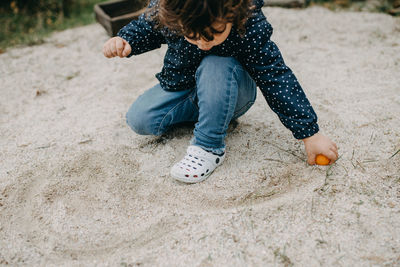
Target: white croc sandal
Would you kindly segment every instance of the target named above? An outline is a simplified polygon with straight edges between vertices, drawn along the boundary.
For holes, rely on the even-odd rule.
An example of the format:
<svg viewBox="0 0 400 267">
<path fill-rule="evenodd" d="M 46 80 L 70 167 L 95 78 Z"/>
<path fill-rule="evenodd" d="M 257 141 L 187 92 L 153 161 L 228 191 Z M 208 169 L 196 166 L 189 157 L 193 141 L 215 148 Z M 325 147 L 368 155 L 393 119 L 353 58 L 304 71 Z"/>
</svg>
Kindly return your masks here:
<svg viewBox="0 0 400 267">
<path fill-rule="evenodd" d="M 192 145 L 187 148 L 187 153 L 183 159 L 179 162 L 174 165 L 171 170 L 171 176 L 177 180 L 182 182 L 189 183 L 195 183 L 200 182 L 204 180 L 224 161 L 225 155 L 219 156 L 212 153 L 206 151 L 198 146 Z"/>
</svg>

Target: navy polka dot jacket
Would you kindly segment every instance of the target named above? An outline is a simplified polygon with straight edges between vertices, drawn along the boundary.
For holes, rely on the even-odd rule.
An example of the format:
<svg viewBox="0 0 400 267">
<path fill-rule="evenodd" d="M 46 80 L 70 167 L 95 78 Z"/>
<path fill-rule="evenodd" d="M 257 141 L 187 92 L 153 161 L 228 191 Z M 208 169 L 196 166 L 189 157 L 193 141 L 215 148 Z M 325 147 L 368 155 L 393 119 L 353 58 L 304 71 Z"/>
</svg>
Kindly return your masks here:
<svg viewBox="0 0 400 267">
<path fill-rule="evenodd" d="M 203 58 L 210 54 L 234 57 L 243 65 L 257 84 L 270 107 L 278 116 L 280 120 L 287 128 L 291 130 L 295 138 L 302 139 L 314 135 L 318 130 L 317 117 L 301 87 L 292 71 L 286 66 L 280 52 L 275 43 L 270 40 L 273 30 L 262 12 L 263 0 L 255 0 L 256 8 L 246 24 L 246 34 L 242 38 L 233 27 L 228 37 L 224 42 L 208 51 L 201 50 L 195 45 L 189 43 L 183 37 L 175 35 L 166 29 L 154 30 L 151 22 L 147 16 L 141 15 L 138 20 L 134 20 L 119 31 L 118 35 L 130 43 L 132 50 L 130 56 L 140 54 L 158 48 L 167 43 L 168 47 L 164 60 L 164 65 L 160 73 L 156 74 L 162 88 L 169 91 L 185 90 L 195 87 L 195 73 Z M 152 0 L 150 6 L 157 4 L 159 0 Z"/>
</svg>

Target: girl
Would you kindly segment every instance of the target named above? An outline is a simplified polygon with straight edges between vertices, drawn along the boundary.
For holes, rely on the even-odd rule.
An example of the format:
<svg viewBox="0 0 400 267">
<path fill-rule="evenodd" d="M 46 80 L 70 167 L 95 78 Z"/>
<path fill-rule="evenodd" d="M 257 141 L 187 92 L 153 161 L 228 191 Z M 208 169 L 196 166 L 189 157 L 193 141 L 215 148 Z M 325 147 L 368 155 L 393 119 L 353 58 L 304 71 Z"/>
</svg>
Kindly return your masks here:
<svg viewBox="0 0 400 267">
<path fill-rule="evenodd" d="M 319 132 L 316 115 L 294 74 L 285 64 L 280 52 L 275 43 L 270 40 L 272 28 L 262 12 L 263 0 L 238 0 L 152 0 L 146 13 L 120 30 L 117 37 L 112 38 L 105 43 L 103 52 L 106 57 L 128 57 L 159 48 L 163 43 L 168 45 L 163 67 L 160 73 L 156 74 L 159 83 L 147 91 L 134 102 L 127 113 L 127 123 L 138 134 L 162 135 L 173 124 L 190 121 L 195 122 L 194 135 L 183 159 L 172 167 L 171 174 L 175 179 L 185 182 L 192 183 L 203 181 L 225 160 L 225 136 L 230 121 L 244 114 L 254 102 L 256 97 L 256 87 L 258 86 L 270 107 L 278 116 L 280 120 L 293 134 L 295 138 L 303 140 L 310 165 L 315 164 L 316 154 L 322 154 L 329 158 L 332 164 L 338 157 L 337 145 Z"/>
</svg>

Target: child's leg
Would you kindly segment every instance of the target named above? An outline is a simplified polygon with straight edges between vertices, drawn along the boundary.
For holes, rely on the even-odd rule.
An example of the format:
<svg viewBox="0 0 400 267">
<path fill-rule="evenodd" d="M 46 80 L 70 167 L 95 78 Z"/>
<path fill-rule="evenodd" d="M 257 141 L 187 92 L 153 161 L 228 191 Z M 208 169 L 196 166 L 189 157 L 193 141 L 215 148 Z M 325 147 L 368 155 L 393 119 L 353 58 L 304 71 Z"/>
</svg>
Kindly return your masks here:
<svg viewBox="0 0 400 267">
<path fill-rule="evenodd" d="M 251 106 L 254 102 L 256 97 L 256 87 L 255 83 L 237 60 L 233 58 L 229 57 L 208 56 L 202 62 L 196 73 L 197 92 L 199 111 L 199 117 L 195 127 L 192 144 L 199 146 L 208 151 L 218 154 L 224 153 L 225 147 L 225 137 L 228 126 L 232 118 L 236 118 L 244 114 Z"/>
<path fill-rule="evenodd" d="M 254 101 L 256 96 L 256 88 L 255 84 L 248 74 L 244 71 L 239 62 L 232 58 L 211 56 L 207 56 L 202 62 L 196 74 L 197 82 L 197 90 L 192 89 L 183 91 L 171 92 L 163 90 L 159 84 L 156 85 L 145 92 L 131 105 L 126 115 L 126 119 L 127 123 L 136 133 L 144 135 L 160 135 L 166 131 L 174 124 L 182 122 L 197 122 L 199 118 L 199 111 L 198 98 L 197 94 L 213 96 L 211 94 L 222 90 L 230 83 L 234 85 L 229 88 L 237 98 L 233 119 L 243 115 L 250 108 Z M 211 83 L 209 87 L 206 82 L 209 75 L 218 83 Z M 218 98 L 214 105 L 219 107 Z M 228 124 L 232 118 L 227 118 Z M 229 82 L 230 77 L 234 79 Z M 207 111 L 208 108 L 202 108 Z"/>
<path fill-rule="evenodd" d="M 164 91 L 158 83 L 157 85 L 151 88 L 139 97 L 131 106 L 126 115 L 127 124 L 138 134 L 147 135 L 160 135 L 166 131 L 171 125 L 182 122 L 191 121 L 197 121 L 198 115 L 198 110 L 196 104 L 194 104 L 195 93 L 196 93 L 194 89 L 175 92 Z"/>
<path fill-rule="evenodd" d="M 190 183 L 194 183 L 202 181 L 208 177 L 213 171 L 217 167 L 223 162 L 225 155 L 225 144 L 224 140 L 229 123 L 232 118 L 237 118 L 246 112 L 254 102 L 256 97 L 256 87 L 255 83 L 237 60 L 233 58 L 227 57 L 207 56 L 201 63 L 196 73 L 197 93 L 197 99 L 199 110 L 199 114 L 198 121 L 195 126 L 194 137 L 192 140 L 192 145 L 188 147 L 186 156 L 179 162 L 174 165 L 171 170 L 171 175 L 178 180 Z"/>
</svg>

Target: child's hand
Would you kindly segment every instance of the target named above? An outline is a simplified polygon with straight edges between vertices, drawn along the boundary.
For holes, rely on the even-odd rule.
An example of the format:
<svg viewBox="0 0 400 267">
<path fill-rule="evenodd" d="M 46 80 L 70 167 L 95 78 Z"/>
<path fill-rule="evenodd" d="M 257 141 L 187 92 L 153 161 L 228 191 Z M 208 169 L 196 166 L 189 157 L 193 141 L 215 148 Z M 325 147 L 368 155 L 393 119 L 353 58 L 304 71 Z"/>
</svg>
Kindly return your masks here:
<svg viewBox="0 0 400 267">
<path fill-rule="evenodd" d="M 131 47 L 127 41 L 120 37 L 113 37 L 106 42 L 103 47 L 103 53 L 107 58 L 111 58 L 117 56 L 122 57 L 120 58 L 128 56 L 131 52 Z"/>
<path fill-rule="evenodd" d="M 334 163 L 337 160 L 338 156 L 338 150 L 336 144 L 327 137 L 321 134 L 317 133 L 316 134 L 310 137 L 303 139 L 304 145 L 305 143 L 305 148 L 308 158 L 307 162 L 311 165 L 315 165 L 315 159 L 318 154 L 322 154 L 329 158 L 330 160 L 330 164 Z"/>
</svg>

